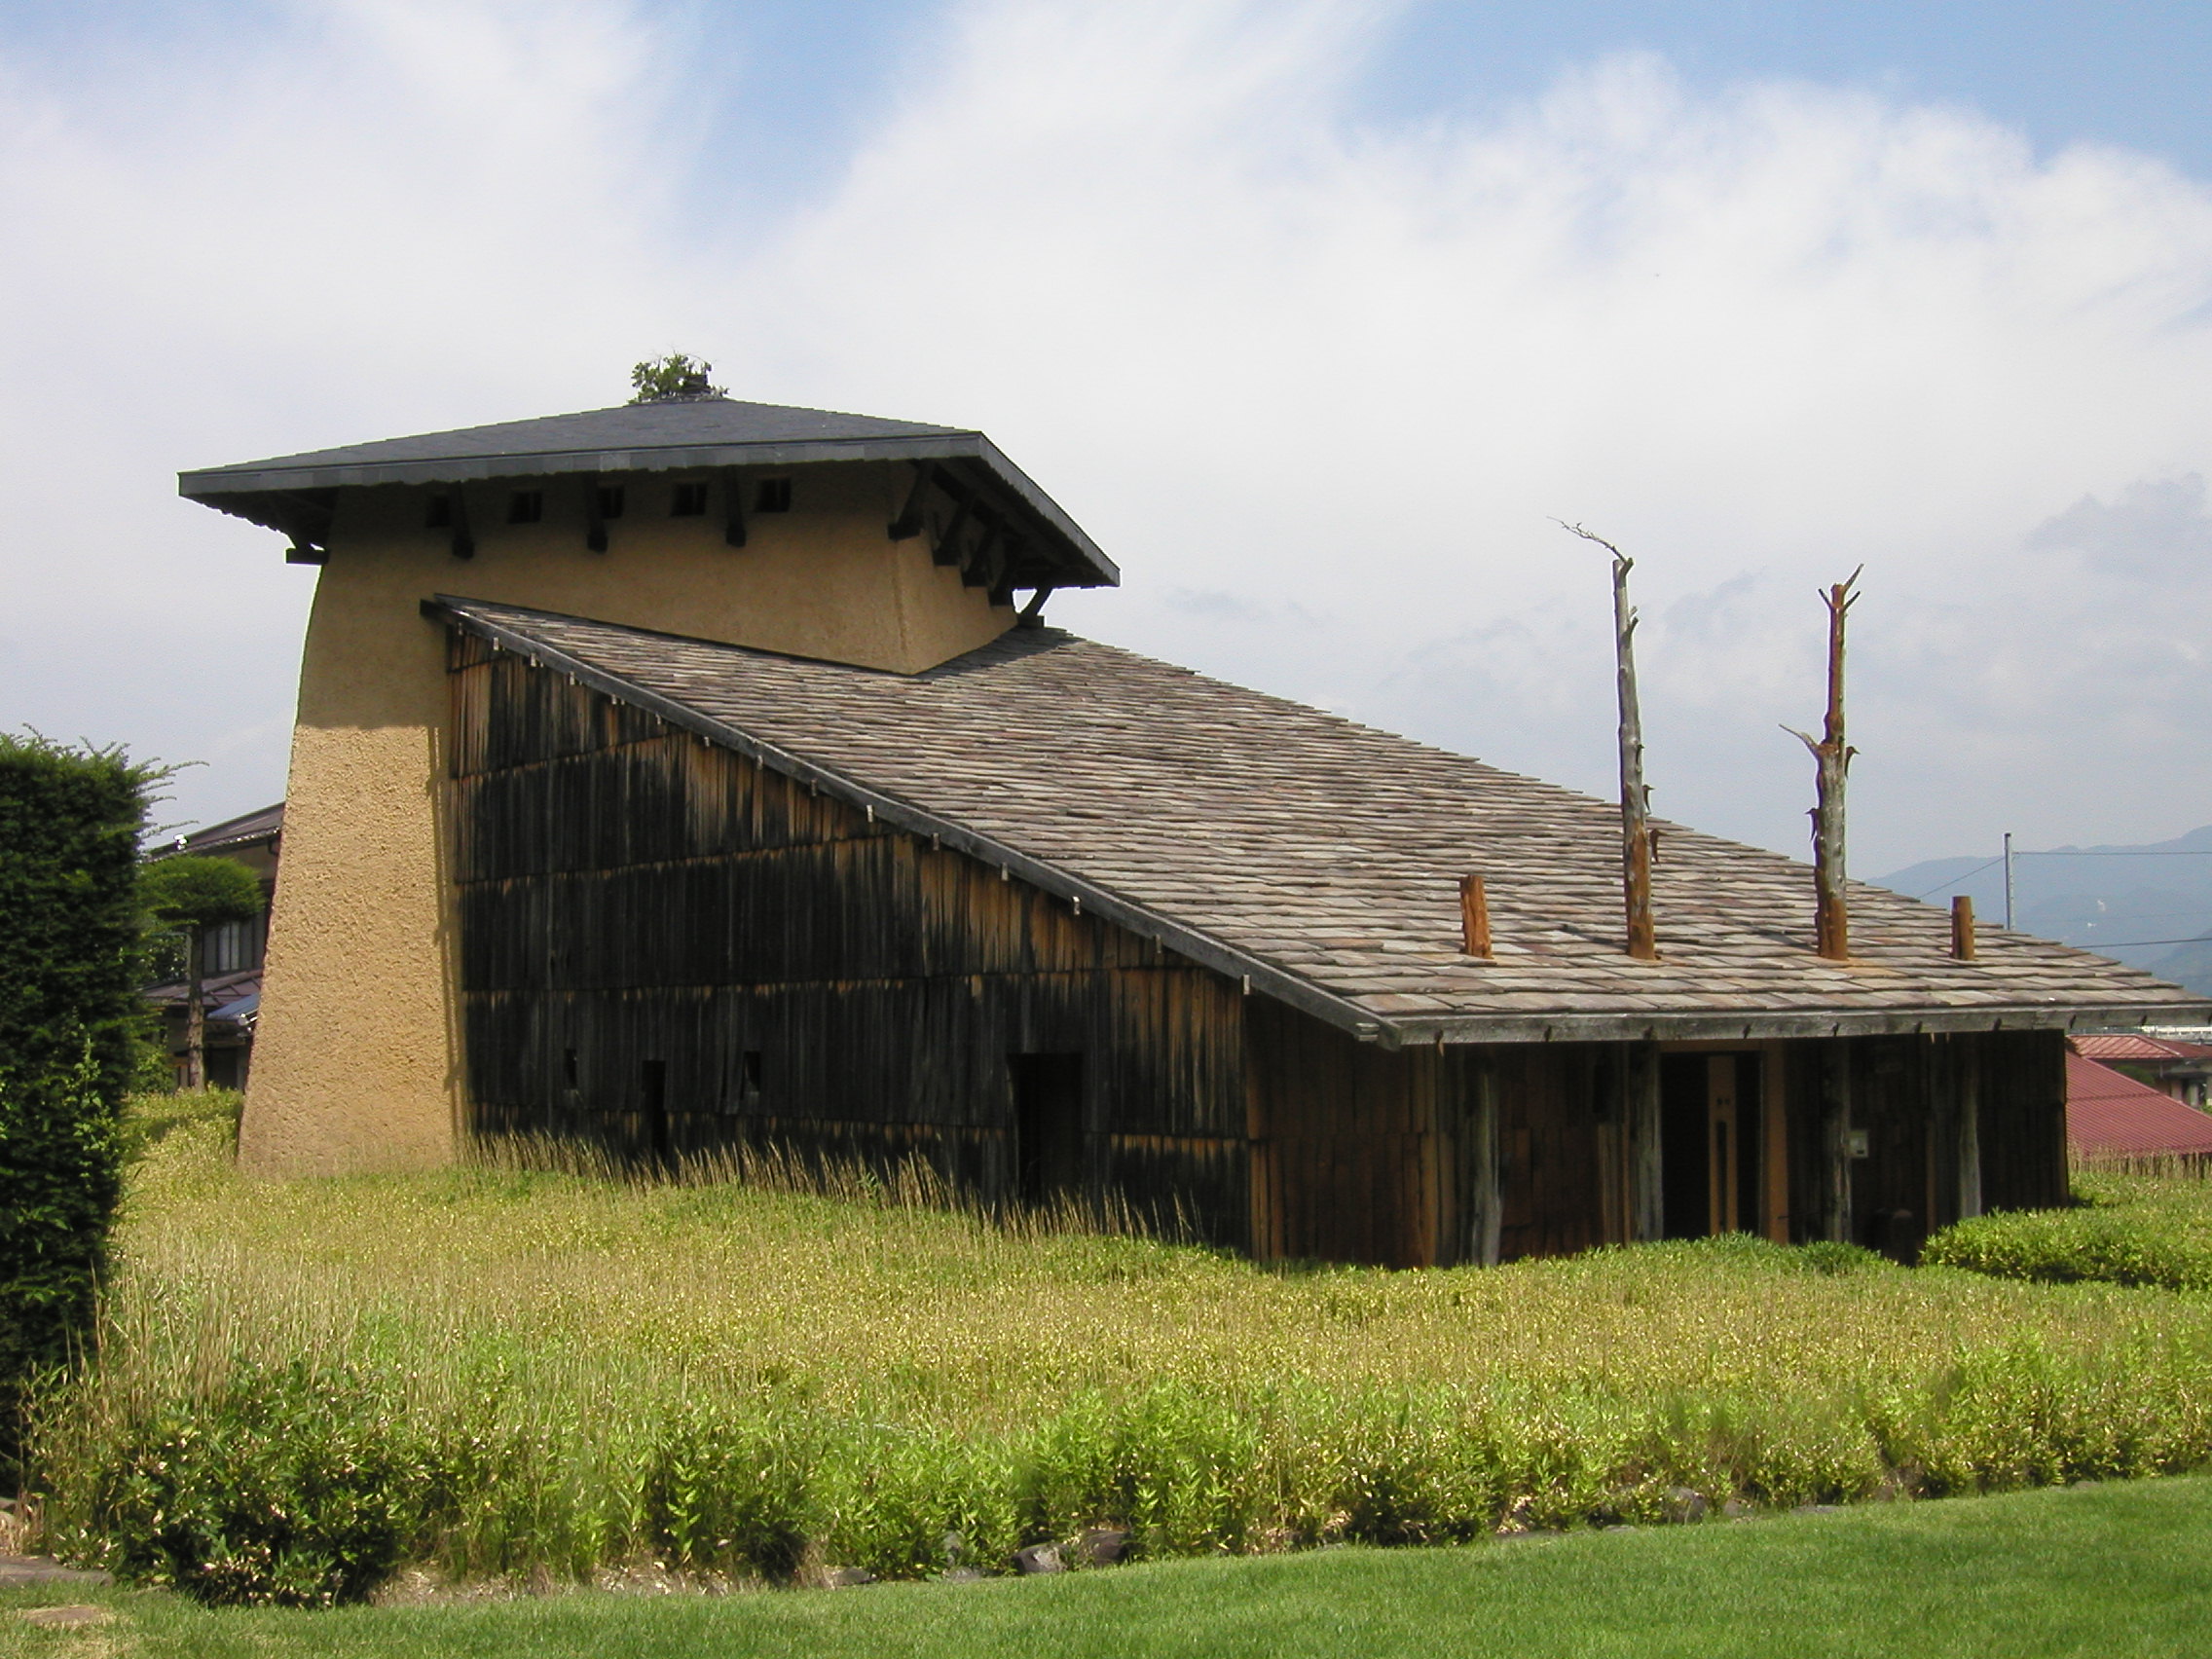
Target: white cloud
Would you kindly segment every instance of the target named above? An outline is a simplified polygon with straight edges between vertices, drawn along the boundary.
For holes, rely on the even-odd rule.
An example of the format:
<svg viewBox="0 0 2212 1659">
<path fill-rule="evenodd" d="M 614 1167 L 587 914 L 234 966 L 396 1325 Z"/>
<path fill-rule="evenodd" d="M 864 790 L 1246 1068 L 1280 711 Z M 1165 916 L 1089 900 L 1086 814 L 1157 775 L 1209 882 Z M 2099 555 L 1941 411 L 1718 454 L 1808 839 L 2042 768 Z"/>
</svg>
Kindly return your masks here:
<svg viewBox="0 0 2212 1659">
<path fill-rule="evenodd" d="M 1810 777 L 1778 725 L 1818 712 L 1819 584 L 1868 564 L 1855 640 L 1856 867 L 1985 844 L 2006 827 L 2032 842 L 2150 838 L 2212 819 L 2212 765 L 2196 736 L 2208 690 L 2200 484 L 2212 464 L 2212 194 L 2140 155 L 2081 147 L 2047 159 L 1974 114 L 1792 83 L 1694 96 L 1650 58 L 1599 62 L 1489 120 L 1377 129 L 1345 115 L 1385 10 L 1358 4 L 977 4 L 959 9 L 833 184 L 784 224 L 725 223 L 710 179 L 742 175 L 746 158 L 695 154 L 697 98 L 748 96 L 743 75 L 699 78 L 663 18 L 622 7 L 358 1 L 293 20 L 251 54 L 203 40 L 190 63 L 126 64 L 96 94 L 0 70 L 1 304 L 36 324 L 6 345 L 10 615 L 0 619 L 0 695 L 42 724 L 207 755 L 283 701 L 306 583 L 266 539 L 163 499 L 172 467 L 610 399 L 631 357 L 669 345 L 706 350 L 740 394 L 984 425 L 1122 561 L 1124 591 L 1054 601 L 1062 621 L 1568 781 L 1605 788 L 1611 743 L 1604 563 L 1549 522 L 1580 518 L 1637 553 L 1653 774 L 1664 811 L 1794 849 Z"/>
</svg>

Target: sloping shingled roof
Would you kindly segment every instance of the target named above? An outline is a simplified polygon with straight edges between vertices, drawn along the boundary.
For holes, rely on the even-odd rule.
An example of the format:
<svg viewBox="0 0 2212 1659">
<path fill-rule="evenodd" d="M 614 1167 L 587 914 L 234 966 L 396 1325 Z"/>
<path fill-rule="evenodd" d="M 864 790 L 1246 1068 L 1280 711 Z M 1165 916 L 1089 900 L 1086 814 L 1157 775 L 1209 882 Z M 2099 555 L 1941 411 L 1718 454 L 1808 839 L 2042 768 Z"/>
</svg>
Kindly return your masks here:
<svg viewBox="0 0 2212 1659">
<path fill-rule="evenodd" d="M 878 817 L 959 847 L 1338 1024 L 1387 1043 L 1636 1037 L 1739 1037 L 2064 1025 L 2083 1014 L 2106 1025 L 2149 1014 L 2193 1016 L 2204 1000 L 2093 954 L 1991 927 L 1980 930 L 1978 962 L 1951 960 L 1945 915 L 1887 890 L 1853 884 L 1853 963 L 1825 963 L 1812 953 L 1812 878 L 1805 865 L 1671 824 L 1663 825 L 1654 893 L 1664 961 L 1641 964 L 1623 954 L 1618 876 L 1619 814 L 1613 804 L 1049 628 L 1019 631 L 920 676 L 899 676 L 466 600 L 444 599 L 424 608 L 682 725 L 874 809 Z M 1486 876 L 1496 960 L 1480 963 L 1459 952 L 1457 879 L 1471 869 Z"/>
<path fill-rule="evenodd" d="M 2212 1156 L 2212 1117 L 2091 1059 L 2071 1052 L 2067 1057 L 2067 1125 L 2070 1144 L 2079 1156 Z"/>
</svg>

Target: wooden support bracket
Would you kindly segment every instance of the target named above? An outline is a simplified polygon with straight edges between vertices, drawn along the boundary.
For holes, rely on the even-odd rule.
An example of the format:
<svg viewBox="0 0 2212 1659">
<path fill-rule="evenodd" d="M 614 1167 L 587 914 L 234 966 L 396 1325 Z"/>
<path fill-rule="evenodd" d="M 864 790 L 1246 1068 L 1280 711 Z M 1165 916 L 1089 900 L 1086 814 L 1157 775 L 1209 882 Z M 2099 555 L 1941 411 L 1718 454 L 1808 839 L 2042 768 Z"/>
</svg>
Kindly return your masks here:
<svg viewBox="0 0 2212 1659">
<path fill-rule="evenodd" d="M 936 479 L 938 468 L 933 464 L 920 465 L 904 504 L 897 516 L 887 526 L 888 537 L 893 540 L 908 539 L 920 534 L 925 524 L 923 505 L 926 493 Z"/>
<path fill-rule="evenodd" d="M 980 539 L 961 558 L 961 579 L 965 588 L 995 585 L 996 570 L 1003 530 L 995 521 L 983 520 Z"/>
<path fill-rule="evenodd" d="M 729 547 L 740 548 L 747 546 L 747 531 L 744 506 L 744 474 L 732 468 L 723 474 L 723 485 L 725 503 L 725 542 Z"/>
<path fill-rule="evenodd" d="M 589 551 L 605 554 L 608 547 L 608 535 L 603 508 L 602 491 L 597 473 L 586 473 L 583 480 L 586 522 L 586 544 Z"/>
<path fill-rule="evenodd" d="M 971 512 L 972 502 L 964 498 L 957 503 L 951 520 L 932 550 L 933 564 L 941 567 L 952 567 L 963 563 L 960 547 Z"/>
<path fill-rule="evenodd" d="M 452 488 L 450 497 L 451 532 L 450 553 L 453 558 L 462 560 L 473 559 L 476 548 L 467 514 L 465 487 L 458 482 Z"/>
</svg>

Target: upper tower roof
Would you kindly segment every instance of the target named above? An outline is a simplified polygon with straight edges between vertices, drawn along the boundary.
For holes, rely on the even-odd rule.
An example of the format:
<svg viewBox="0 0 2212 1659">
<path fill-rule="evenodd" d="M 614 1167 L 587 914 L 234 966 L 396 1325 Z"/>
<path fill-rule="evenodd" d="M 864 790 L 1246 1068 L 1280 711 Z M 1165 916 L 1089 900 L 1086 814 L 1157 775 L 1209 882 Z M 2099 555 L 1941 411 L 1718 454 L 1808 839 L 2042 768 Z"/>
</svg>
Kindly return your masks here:
<svg viewBox="0 0 2212 1659">
<path fill-rule="evenodd" d="M 341 490 L 373 485 L 456 484 L 484 479 L 739 467 L 788 468 L 831 461 L 897 461 L 915 463 L 918 476 L 984 518 L 998 518 L 1031 541 L 1036 577 L 1056 586 L 1115 585 L 1120 571 L 1067 513 L 978 430 L 738 400 L 710 393 L 375 441 L 180 473 L 180 495 L 275 530 L 318 541 Z"/>
</svg>

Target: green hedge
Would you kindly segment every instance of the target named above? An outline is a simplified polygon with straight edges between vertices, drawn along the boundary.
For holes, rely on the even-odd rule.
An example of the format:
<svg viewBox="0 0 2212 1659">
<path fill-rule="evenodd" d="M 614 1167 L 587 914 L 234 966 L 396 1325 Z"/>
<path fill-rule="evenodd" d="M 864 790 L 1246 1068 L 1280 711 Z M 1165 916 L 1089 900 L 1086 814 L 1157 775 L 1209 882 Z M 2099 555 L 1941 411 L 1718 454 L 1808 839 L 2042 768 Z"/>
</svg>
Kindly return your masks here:
<svg viewBox="0 0 2212 1659">
<path fill-rule="evenodd" d="M 2054 1283 L 2094 1282 L 2182 1290 L 2212 1290 L 2212 1187 L 2202 1180 L 2086 1176 L 2077 1182 L 2078 1206 L 2066 1209 L 2008 1212 L 1965 1220 L 1931 1236 L 1923 1252 L 1923 1265 L 1959 1268 L 2004 1277 Z"/>
<path fill-rule="evenodd" d="M 35 1372 L 66 1361 L 71 1342 L 89 1330 L 101 1248 L 120 1187 L 121 1104 L 136 1058 L 138 921 L 135 887 L 148 787 L 158 774 L 115 751 L 88 751 L 0 733 L 0 915 L 7 919 L 7 947 L 0 951 L 0 1474 L 13 1459 L 18 1388 Z"/>
</svg>

